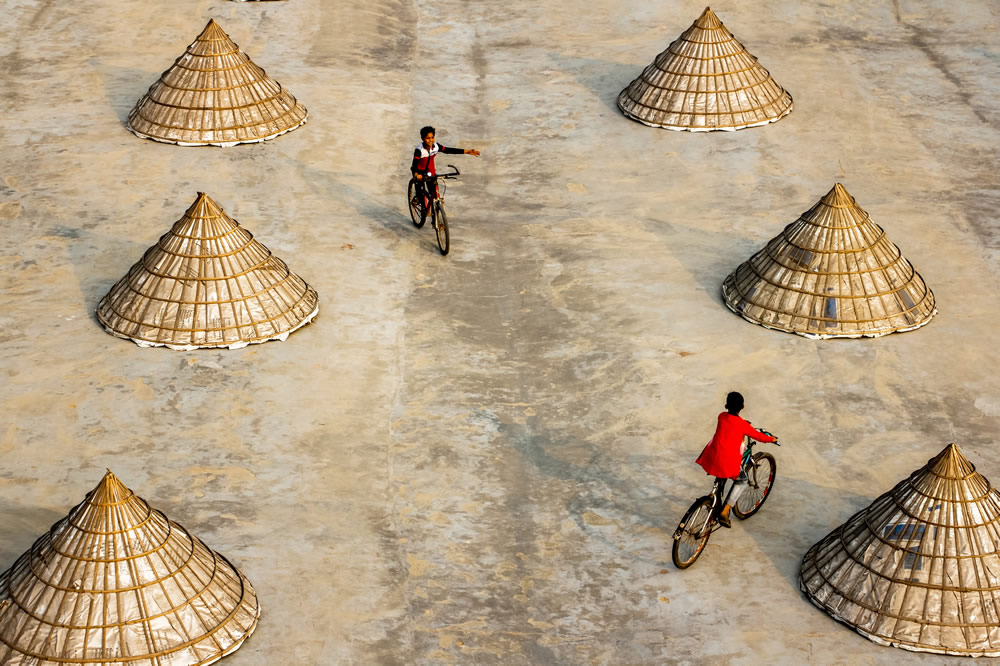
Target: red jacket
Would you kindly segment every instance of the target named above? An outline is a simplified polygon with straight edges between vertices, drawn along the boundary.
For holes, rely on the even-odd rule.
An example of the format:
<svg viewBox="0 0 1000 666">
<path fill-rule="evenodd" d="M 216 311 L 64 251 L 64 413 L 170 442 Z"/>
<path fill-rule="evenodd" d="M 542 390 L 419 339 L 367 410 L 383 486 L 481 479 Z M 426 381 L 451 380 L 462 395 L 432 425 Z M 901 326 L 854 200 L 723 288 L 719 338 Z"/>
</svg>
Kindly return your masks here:
<svg viewBox="0 0 1000 666">
<path fill-rule="evenodd" d="M 777 440 L 756 430 L 740 416 L 723 412 L 718 415 L 718 424 L 715 434 L 696 461 L 710 475 L 722 478 L 734 478 L 739 476 L 742 457 L 742 446 L 744 435 L 761 442 L 772 442 Z"/>
</svg>

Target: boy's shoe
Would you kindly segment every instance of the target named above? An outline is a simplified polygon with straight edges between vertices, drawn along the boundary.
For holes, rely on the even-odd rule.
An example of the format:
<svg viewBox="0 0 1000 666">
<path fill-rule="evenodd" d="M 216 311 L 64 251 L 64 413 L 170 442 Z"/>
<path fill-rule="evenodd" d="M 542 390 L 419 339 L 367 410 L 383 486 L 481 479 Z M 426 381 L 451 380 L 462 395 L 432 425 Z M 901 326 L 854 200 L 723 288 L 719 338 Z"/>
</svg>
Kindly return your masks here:
<svg viewBox="0 0 1000 666">
<path fill-rule="evenodd" d="M 729 517 L 722 514 L 720 514 L 717 520 L 723 527 L 727 528 L 731 528 L 731 522 Z"/>
</svg>

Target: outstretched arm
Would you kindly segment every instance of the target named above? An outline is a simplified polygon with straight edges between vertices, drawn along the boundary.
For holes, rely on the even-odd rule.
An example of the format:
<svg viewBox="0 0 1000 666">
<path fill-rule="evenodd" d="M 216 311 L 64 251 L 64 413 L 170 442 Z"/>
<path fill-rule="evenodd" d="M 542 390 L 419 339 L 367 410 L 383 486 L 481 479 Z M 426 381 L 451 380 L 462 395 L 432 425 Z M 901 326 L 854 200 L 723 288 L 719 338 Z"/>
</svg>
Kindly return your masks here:
<svg viewBox="0 0 1000 666">
<path fill-rule="evenodd" d="M 452 148 L 441 146 L 440 152 L 447 154 L 467 154 L 475 156 L 480 156 L 480 151 L 473 149 Z"/>
<path fill-rule="evenodd" d="M 777 438 L 763 433 L 757 430 L 748 422 L 744 421 L 745 425 L 744 434 L 757 441 L 767 443 L 778 441 Z"/>
</svg>

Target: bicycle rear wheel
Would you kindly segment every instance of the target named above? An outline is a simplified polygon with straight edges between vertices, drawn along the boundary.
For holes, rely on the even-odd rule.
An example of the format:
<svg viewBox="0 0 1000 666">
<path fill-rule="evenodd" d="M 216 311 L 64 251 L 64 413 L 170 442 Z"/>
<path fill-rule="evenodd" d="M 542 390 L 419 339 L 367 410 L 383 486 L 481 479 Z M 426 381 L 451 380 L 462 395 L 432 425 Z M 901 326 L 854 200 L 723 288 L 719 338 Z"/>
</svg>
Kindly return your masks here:
<svg viewBox="0 0 1000 666">
<path fill-rule="evenodd" d="M 435 203 L 436 215 L 436 228 L 437 240 L 441 254 L 447 255 L 450 248 L 449 241 L 450 243 L 449 232 L 447 222 L 447 218 L 443 202 L 438 201 Z"/>
<path fill-rule="evenodd" d="M 675 531 L 672 552 L 672 559 L 675 566 L 680 569 L 688 568 L 698 559 L 709 539 L 714 521 L 712 517 L 712 506 L 711 499 L 707 497 L 701 497 L 693 503 L 678 525 Z"/>
<path fill-rule="evenodd" d="M 421 228 L 425 223 L 427 215 L 422 196 L 417 193 L 417 180 L 411 179 L 408 185 L 407 202 L 412 222 L 417 228 Z"/>
<path fill-rule="evenodd" d="M 768 497 L 774 482 L 776 474 L 776 459 L 769 453 L 759 452 L 754 454 L 751 462 L 746 469 L 749 483 L 740 496 L 732 510 L 738 518 L 745 519 L 755 514 L 761 507 Z"/>
</svg>

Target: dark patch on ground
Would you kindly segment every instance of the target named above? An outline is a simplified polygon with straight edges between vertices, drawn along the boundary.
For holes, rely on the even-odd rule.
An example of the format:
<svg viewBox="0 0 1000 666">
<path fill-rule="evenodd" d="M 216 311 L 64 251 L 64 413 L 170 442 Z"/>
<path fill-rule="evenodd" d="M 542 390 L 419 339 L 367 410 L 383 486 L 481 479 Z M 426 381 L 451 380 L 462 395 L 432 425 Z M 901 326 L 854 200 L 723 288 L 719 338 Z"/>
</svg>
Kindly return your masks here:
<svg viewBox="0 0 1000 666">
<path fill-rule="evenodd" d="M 951 69 L 949 59 L 935 49 L 935 31 L 927 28 L 908 23 L 902 20 L 898 0 L 894 0 L 893 4 L 895 17 L 898 23 L 910 32 L 909 42 L 920 50 L 926 57 L 933 67 L 941 73 L 954 87 L 953 94 L 963 102 L 982 123 L 989 126 L 994 126 L 993 122 L 986 115 L 974 102 L 966 84 Z"/>
</svg>

